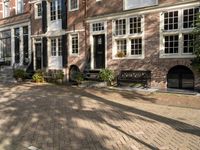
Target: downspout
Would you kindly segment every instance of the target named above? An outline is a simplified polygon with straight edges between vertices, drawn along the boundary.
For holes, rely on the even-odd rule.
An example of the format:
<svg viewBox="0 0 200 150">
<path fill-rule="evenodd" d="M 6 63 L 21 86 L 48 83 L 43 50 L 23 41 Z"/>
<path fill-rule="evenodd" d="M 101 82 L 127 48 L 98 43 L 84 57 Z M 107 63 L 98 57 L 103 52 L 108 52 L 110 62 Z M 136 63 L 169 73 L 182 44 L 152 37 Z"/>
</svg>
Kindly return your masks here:
<svg viewBox="0 0 200 150">
<path fill-rule="evenodd" d="M 90 58 L 89 59 L 90 56 L 87 42 L 88 41 L 87 32 L 87 25 L 86 21 L 87 17 L 87 0 L 83 0 L 85 1 L 84 8 L 84 21 L 85 35 L 85 51 L 86 59 L 86 63 L 91 63 L 89 62 L 88 62 Z"/>
</svg>

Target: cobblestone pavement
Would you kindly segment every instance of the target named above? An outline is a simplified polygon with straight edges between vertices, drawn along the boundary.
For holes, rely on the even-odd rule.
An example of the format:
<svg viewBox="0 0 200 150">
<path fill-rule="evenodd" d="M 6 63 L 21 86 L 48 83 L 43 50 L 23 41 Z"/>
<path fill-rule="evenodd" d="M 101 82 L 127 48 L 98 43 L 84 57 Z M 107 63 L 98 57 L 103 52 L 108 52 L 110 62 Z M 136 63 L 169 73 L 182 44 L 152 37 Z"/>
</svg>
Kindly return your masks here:
<svg viewBox="0 0 200 150">
<path fill-rule="evenodd" d="M 94 89 L 81 89 L 73 87 L 59 86 L 47 84 L 39 84 L 28 83 L 19 85 L 0 85 L 0 150 L 26 150 L 30 149 L 53 150 L 82 150 L 86 149 L 97 150 L 105 149 L 136 150 L 140 149 L 145 150 L 151 149 L 172 150 L 200 150 L 200 110 L 196 109 L 165 106 L 147 103 L 143 103 L 133 100 L 138 98 L 153 101 L 153 100 L 140 93 L 133 92 L 132 100 L 128 99 L 122 99 L 108 96 L 113 91 L 97 91 L 102 94 L 96 94 Z"/>
</svg>

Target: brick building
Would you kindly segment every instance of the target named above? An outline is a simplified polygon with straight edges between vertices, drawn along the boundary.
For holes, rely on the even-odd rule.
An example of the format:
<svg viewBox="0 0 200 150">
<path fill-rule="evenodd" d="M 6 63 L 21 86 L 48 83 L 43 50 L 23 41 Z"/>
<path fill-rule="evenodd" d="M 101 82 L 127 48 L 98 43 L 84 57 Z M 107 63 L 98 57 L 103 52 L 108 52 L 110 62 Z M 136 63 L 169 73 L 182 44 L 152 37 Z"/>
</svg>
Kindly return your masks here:
<svg viewBox="0 0 200 150">
<path fill-rule="evenodd" d="M 199 73 L 190 66 L 191 60 L 194 57 L 192 43 L 193 36 L 191 34 L 196 16 L 199 11 L 200 4 L 199 0 L 108 0 L 42 0 L 34 0 L 24 1 L 23 9 L 23 13 L 18 14 L 20 4 L 12 0 L 10 0 L 9 9 L 10 16 L 7 15 L 4 8 L 7 1 L 2 1 L 0 8 L 2 7 L 0 25 L 0 30 L 3 38 L 4 32 L 9 28 L 11 36 L 10 42 L 11 47 L 6 46 L 7 49 L 11 49 L 11 59 L 10 64 L 19 63 L 27 65 L 25 60 L 31 60 L 29 62 L 34 70 L 39 69 L 63 69 L 69 78 L 71 70 L 78 68 L 83 71 L 88 70 L 97 70 L 103 68 L 109 68 L 118 72 L 121 70 L 150 70 L 152 75 L 151 84 L 152 87 L 166 88 L 166 87 L 187 88 L 200 88 L 200 80 Z M 20 50 L 16 49 L 16 43 L 15 28 L 19 26 L 20 39 Z M 23 38 L 24 23 L 27 23 L 29 42 L 23 42 L 27 38 Z M 26 47 L 22 45 L 29 43 L 28 52 L 29 55 L 25 55 Z M 20 60 L 16 61 L 18 57 L 17 51 L 20 51 Z"/>
</svg>

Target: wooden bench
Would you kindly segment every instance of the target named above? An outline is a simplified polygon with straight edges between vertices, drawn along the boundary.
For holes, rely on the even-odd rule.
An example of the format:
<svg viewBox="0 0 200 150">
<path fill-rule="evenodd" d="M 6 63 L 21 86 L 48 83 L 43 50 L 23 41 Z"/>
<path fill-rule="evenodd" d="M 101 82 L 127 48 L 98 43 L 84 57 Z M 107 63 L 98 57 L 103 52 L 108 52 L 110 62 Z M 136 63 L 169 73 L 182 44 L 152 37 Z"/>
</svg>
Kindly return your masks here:
<svg viewBox="0 0 200 150">
<path fill-rule="evenodd" d="M 142 84 L 145 88 L 150 87 L 151 79 L 151 71 L 146 71 L 130 70 L 122 70 L 119 74 L 117 78 L 117 83 L 118 85 L 122 85 L 122 83 L 126 83 L 130 84 L 133 83 L 138 84 Z"/>
</svg>

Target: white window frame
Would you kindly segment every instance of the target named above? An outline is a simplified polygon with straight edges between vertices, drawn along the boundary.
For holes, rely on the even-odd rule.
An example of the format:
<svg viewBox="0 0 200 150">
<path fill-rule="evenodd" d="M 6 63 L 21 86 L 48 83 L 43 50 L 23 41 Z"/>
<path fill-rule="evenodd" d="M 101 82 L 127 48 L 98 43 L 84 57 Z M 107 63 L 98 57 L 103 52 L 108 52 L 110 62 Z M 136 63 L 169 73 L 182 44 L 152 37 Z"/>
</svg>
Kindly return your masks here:
<svg viewBox="0 0 200 150">
<path fill-rule="evenodd" d="M 35 19 L 41 19 L 42 18 L 42 3 L 40 2 L 36 3 L 34 5 L 35 16 Z M 41 6 L 41 16 L 38 16 L 38 4 L 40 4 Z"/>
<path fill-rule="evenodd" d="M 91 31 L 95 33 L 102 32 L 106 31 L 105 30 L 105 23 L 103 22 L 94 22 L 96 23 L 92 23 L 91 26 Z M 97 29 L 98 27 L 99 30 L 94 30 L 94 26 L 95 24 Z M 101 27 L 96 25 L 100 25 L 99 24 L 103 25 Z M 103 29 L 99 29 L 101 28 L 103 28 Z"/>
<path fill-rule="evenodd" d="M 50 56 L 53 57 L 59 57 L 63 55 L 59 55 L 59 39 L 61 39 L 61 40 L 62 41 L 62 38 L 63 37 L 54 37 L 50 38 Z M 56 52 L 55 50 L 56 54 L 57 55 L 52 55 L 52 40 L 55 40 L 56 42 L 56 46 L 55 44 L 56 48 Z M 62 50 L 62 44 L 63 43 L 61 42 L 61 48 Z"/>
<path fill-rule="evenodd" d="M 69 47 L 70 55 L 73 56 L 79 56 L 80 50 L 80 41 L 79 34 L 80 33 L 77 32 L 69 34 Z M 78 53 L 73 53 L 72 44 L 72 39 L 73 35 L 77 35 L 78 39 Z"/>
<path fill-rule="evenodd" d="M 123 10 L 128 10 L 140 8 L 153 6 L 158 5 L 158 0 L 156 0 L 156 4 L 147 4 L 145 5 L 146 2 L 143 2 L 143 0 L 139 0 L 141 3 L 141 5 L 136 7 L 128 8 L 127 8 L 126 4 L 127 6 L 127 0 L 123 0 Z M 135 0 L 131 0 L 133 1 Z"/>
<path fill-rule="evenodd" d="M 144 59 L 145 53 L 144 36 L 144 20 L 145 20 L 143 15 L 139 16 L 137 15 L 133 15 L 135 16 L 131 16 L 120 18 L 117 19 L 117 20 L 122 19 L 126 19 L 126 34 L 124 35 L 116 35 L 115 32 L 115 22 L 116 20 L 113 20 L 112 23 L 112 30 L 113 36 L 112 40 L 113 39 L 112 43 L 113 47 L 112 54 L 112 59 Z M 142 40 L 142 54 L 140 55 L 131 55 L 131 39 L 133 39 L 134 38 L 141 38 Z M 141 17 L 141 33 L 130 34 L 130 26 L 129 19 L 134 17 Z M 117 44 L 116 40 L 120 40 L 121 39 L 126 39 L 127 41 L 127 45 L 126 56 L 124 57 L 118 57 L 116 56 L 117 52 Z"/>
<path fill-rule="evenodd" d="M 3 18 L 5 18 L 10 16 L 10 1 L 8 0 L 4 0 L 2 1 L 3 5 Z M 5 3 L 8 3 L 8 8 L 6 10 L 5 7 Z M 4 12 L 7 10 L 7 13 Z M 7 14 L 7 15 L 6 16 L 6 14 Z"/>
<path fill-rule="evenodd" d="M 49 20 L 52 22 L 59 20 L 63 19 L 62 18 L 62 15 L 61 17 L 60 19 L 58 16 L 58 5 L 59 7 L 58 3 L 60 3 L 60 14 L 61 12 L 60 16 L 61 15 L 63 14 L 61 13 L 62 9 L 62 5 L 61 1 L 63 0 L 57 0 L 53 1 L 55 2 L 55 7 L 56 11 L 55 9 L 56 14 L 55 15 L 56 19 L 55 20 L 51 20 L 51 4 L 52 0 L 49 4 L 49 12 L 50 12 L 49 16 L 50 16 Z"/>
<path fill-rule="evenodd" d="M 159 57 L 162 58 L 191 58 L 195 57 L 195 55 L 191 53 L 184 53 L 183 36 L 184 34 L 188 34 L 192 32 L 193 30 L 193 28 L 183 28 L 183 11 L 186 9 L 190 9 L 198 7 L 199 6 L 190 7 L 177 9 L 173 10 L 169 10 L 166 12 L 170 11 L 178 11 L 179 16 L 178 17 L 179 21 L 178 19 L 179 24 L 178 25 L 178 29 L 174 30 L 165 31 L 164 28 L 164 14 L 165 12 L 161 12 L 160 15 L 160 52 Z M 179 35 L 179 44 L 178 53 L 165 53 L 165 39 L 164 37 L 168 35 L 175 35 L 175 34 Z"/>
<path fill-rule="evenodd" d="M 73 8 L 72 10 L 71 5 L 71 1 L 73 0 L 70 0 L 68 1 L 69 11 L 74 11 L 79 10 L 79 0 L 77 0 L 77 8 Z"/>
<path fill-rule="evenodd" d="M 18 3 L 19 5 L 19 0 L 16 0 L 16 14 L 20 14 L 24 12 L 24 0 L 20 0 L 22 4 L 21 3 L 22 7 L 20 11 L 19 8 L 20 10 Z"/>
</svg>

